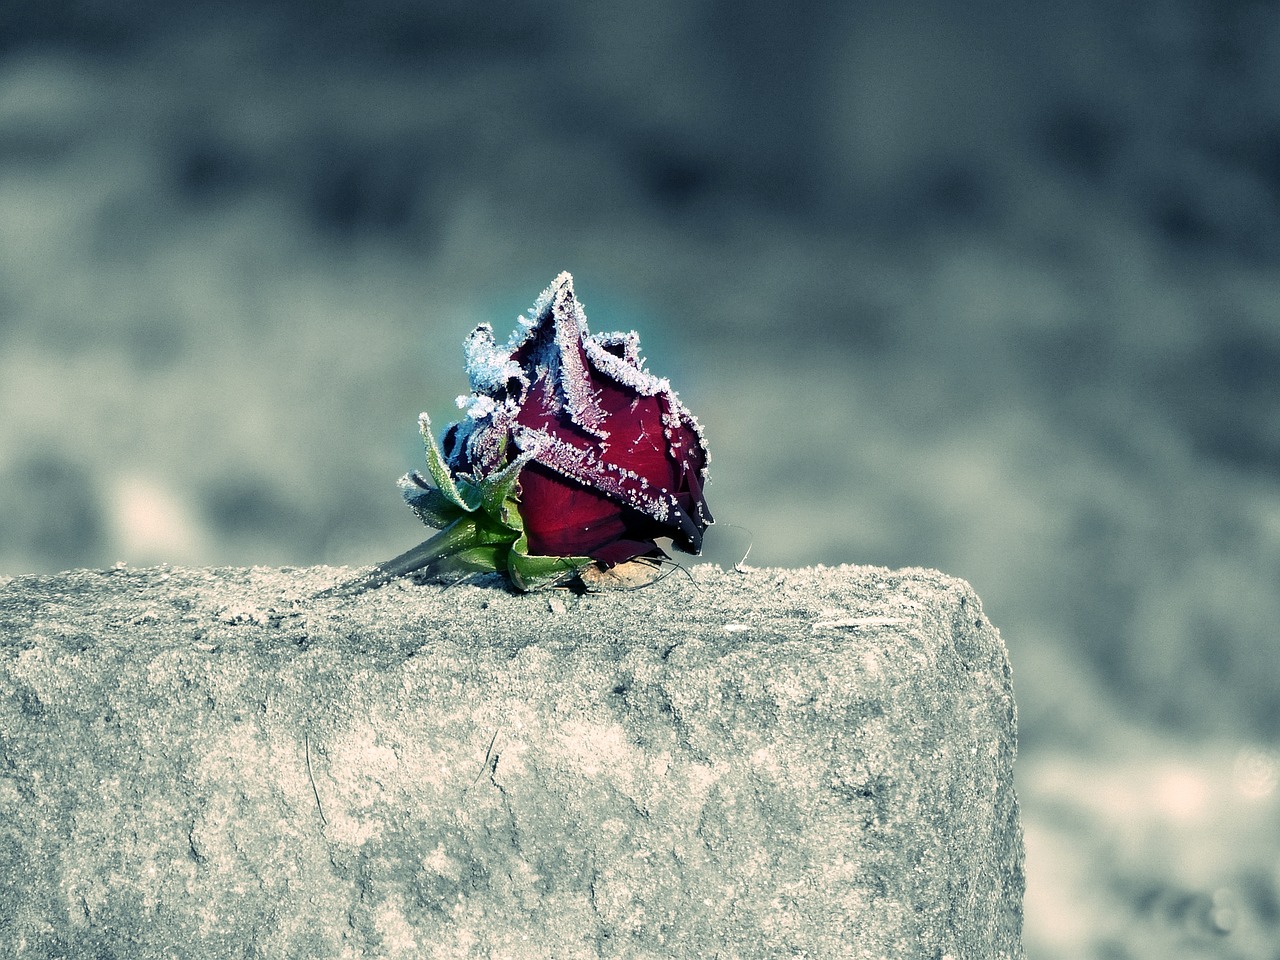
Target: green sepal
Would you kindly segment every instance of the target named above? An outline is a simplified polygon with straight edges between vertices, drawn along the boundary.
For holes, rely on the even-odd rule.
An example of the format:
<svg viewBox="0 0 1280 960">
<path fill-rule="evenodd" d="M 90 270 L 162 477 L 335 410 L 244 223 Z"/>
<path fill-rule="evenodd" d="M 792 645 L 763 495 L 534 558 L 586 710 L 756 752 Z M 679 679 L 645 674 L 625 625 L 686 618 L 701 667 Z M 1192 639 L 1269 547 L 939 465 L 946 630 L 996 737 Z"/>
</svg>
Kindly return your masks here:
<svg viewBox="0 0 1280 960">
<path fill-rule="evenodd" d="M 515 587 L 525 592 L 562 584 L 593 560 L 589 557 L 530 556 L 517 494 L 520 473 L 532 458 L 531 452 L 523 452 L 508 464 L 477 481 L 465 475 L 454 478 L 432 433 L 429 417 L 425 413 L 420 416 L 420 428 L 426 449 L 427 468 L 436 487 L 429 487 L 419 475 L 407 476 L 401 481 L 407 503 L 426 525 L 442 528 L 437 536 L 379 567 L 374 578 L 378 583 L 424 568 L 481 572 L 505 572 Z"/>
<path fill-rule="evenodd" d="M 510 463 L 488 475 L 482 484 L 483 496 L 481 507 L 485 512 L 515 532 L 523 531 L 523 523 L 516 508 L 516 491 L 520 473 L 534 455 L 530 452 L 523 452 Z"/>
<path fill-rule="evenodd" d="M 446 499 L 467 512 L 474 512 L 480 505 L 482 495 L 479 487 L 468 481 L 456 482 L 447 465 L 433 434 L 429 418 L 424 412 L 419 418 L 420 430 L 426 449 L 426 457 L 428 469 L 440 492 Z"/>
<path fill-rule="evenodd" d="M 509 546 L 504 544 L 474 546 L 451 555 L 437 565 L 442 569 L 454 569 L 472 572 L 500 573 L 506 570 Z"/>
<path fill-rule="evenodd" d="M 520 535 L 524 536 L 524 526 L 522 516 L 519 510 L 518 500 L 514 497 L 510 497 L 504 500 L 500 509 L 501 515 L 501 521 L 507 528 Z"/>
<path fill-rule="evenodd" d="M 463 502 L 463 506 L 469 513 L 478 510 L 484 498 L 484 483 L 477 484 L 465 475 L 460 475 L 455 478 L 455 483 L 459 494 Z"/>
<path fill-rule="evenodd" d="M 442 529 L 463 515 L 466 511 L 448 498 L 438 488 L 424 488 L 407 477 L 402 483 L 405 500 L 413 511 L 425 525 Z"/>
<path fill-rule="evenodd" d="M 472 544 L 477 545 L 502 545 L 509 546 L 515 542 L 517 536 L 516 532 L 498 524 L 481 514 L 476 514 L 476 531 L 472 538 Z"/>
<path fill-rule="evenodd" d="M 513 584 L 519 589 L 526 592 L 558 585 L 570 579 L 581 568 L 593 562 L 590 557 L 559 557 L 533 556 L 528 553 L 527 536 L 522 532 L 519 538 L 511 545 L 507 560 L 507 572 Z"/>
</svg>

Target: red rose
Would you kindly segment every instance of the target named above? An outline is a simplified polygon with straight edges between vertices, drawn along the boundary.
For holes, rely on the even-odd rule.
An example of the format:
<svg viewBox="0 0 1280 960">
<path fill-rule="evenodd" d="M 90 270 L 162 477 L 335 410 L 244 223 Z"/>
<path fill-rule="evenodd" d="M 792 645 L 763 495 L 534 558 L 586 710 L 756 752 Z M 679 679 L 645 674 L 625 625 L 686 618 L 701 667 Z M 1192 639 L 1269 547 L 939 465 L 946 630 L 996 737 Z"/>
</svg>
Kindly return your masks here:
<svg viewBox="0 0 1280 960">
<path fill-rule="evenodd" d="M 473 394 L 459 399 L 468 417 L 446 429 L 442 443 L 445 460 L 456 475 L 482 479 L 524 454 L 529 458 L 519 474 L 518 502 L 530 555 L 560 557 L 588 556 L 608 566 L 656 551 L 655 538 L 670 537 L 680 549 L 697 554 L 704 530 L 713 522 L 702 494 L 708 457 L 700 426 L 668 384 L 644 369 L 636 333 L 591 335 L 568 273 L 562 273 L 540 297 L 505 347 L 496 344 L 490 324 L 479 325 L 466 342 L 467 366 Z"/>
<path fill-rule="evenodd" d="M 659 552 L 655 540 L 669 536 L 681 550 L 699 553 L 703 531 L 713 522 L 702 494 L 708 458 L 700 426 L 667 383 L 644 370 L 636 333 L 592 335 L 566 272 L 544 291 L 505 347 L 498 347 L 489 324 L 481 324 L 466 340 L 467 366 L 473 393 L 458 400 L 468 417 L 449 426 L 437 445 L 426 413 L 420 419 L 429 477 L 412 471 L 399 482 L 407 504 L 424 523 L 440 531 L 429 539 L 375 568 L 370 575 L 325 591 L 331 596 L 357 593 L 419 570 L 505 573 L 515 589 L 530 590 L 558 585 L 583 574 L 593 561 L 605 566 Z"/>
</svg>

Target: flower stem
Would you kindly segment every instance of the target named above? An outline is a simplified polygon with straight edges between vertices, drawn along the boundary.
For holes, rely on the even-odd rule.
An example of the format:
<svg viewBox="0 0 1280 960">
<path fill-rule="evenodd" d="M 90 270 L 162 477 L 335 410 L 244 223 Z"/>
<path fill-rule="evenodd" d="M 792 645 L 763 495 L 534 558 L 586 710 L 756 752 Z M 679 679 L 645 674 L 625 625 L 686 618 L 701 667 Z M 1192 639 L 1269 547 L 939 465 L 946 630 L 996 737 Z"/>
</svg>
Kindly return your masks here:
<svg viewBox="0 0 1280 960">
<path fill-rule="evenodd" d="M 377 587 L 403 576 L 428 567 L 447 557 L 476 544 L 477 536 L 477 526 L 473 515 L 464 514 L 434 536 L 392 559 L 378 565 L 369 577 L 352 581 L 322 592 L 321 596 L 358 594 Z"/>
<path fill-rule="evenodd" d="M 427 567 L 448 556 L 474 545 L 476 537 L 476 524 L 473 517 L 464 515 L 432 537 L 398 556 L 379 565 L 372 577 L 380 582 L 386 582 Z"/>
</svg>

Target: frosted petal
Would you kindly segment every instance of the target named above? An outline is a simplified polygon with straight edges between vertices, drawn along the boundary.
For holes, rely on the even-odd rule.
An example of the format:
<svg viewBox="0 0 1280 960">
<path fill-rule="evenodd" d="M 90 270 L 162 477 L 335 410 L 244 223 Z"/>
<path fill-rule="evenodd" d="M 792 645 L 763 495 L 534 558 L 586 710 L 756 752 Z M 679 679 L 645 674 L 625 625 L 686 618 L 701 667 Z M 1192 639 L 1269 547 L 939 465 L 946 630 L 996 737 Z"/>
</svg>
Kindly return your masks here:
<svg viewBox="0 0 1280 960">
<path fill-rule="evenodd" d="M 675 497 L 665 490 L 641 481 L 634 473 L 602 459 L 596 451 L 580 447 L 541 430 L 518 426 L 513 436 L 521 450 L 532 452 L 537 461 L 552 470 L 604 493 L 662 523 L 672 522 L 673 510 L 681 510 Z"/>
</svg>

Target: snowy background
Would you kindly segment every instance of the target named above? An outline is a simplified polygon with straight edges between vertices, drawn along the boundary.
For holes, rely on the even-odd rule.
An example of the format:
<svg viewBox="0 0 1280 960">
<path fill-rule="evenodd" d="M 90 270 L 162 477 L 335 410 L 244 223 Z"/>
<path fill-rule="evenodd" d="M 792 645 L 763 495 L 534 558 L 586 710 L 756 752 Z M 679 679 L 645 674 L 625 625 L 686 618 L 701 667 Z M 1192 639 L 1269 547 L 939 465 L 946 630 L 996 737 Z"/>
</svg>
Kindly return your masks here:
<svg viewBox="0 0 1280 960">
<path fill-rule="evenodd" d="M 1028 838 L 1027 938 L 1030 958 L 1280 957 L 1280 4 L 1197 0 L 769 4 L 719 0 L 495 6 L 463 2 L 124 4 L 102 0 L 8 0 L 0 17 L 0 572 L 16 573 L 113 564 L 361 564 L 389 558 L 425 535 L 400 502 L 394 480 L 422 462 L 415 417 L 454 418 L 464 334 L 485 319 L 504 333 L 560 269 L 572 271 L 593 330 L 638 328 L 650 362 L 704 421 L 712 453 L 710 557 L 767 566 L 846 562 L 934 566 L 972 581 L 1011 648 L 1023 727 L 1019 776 Z"/>
</svg>

